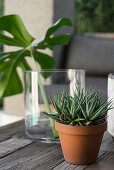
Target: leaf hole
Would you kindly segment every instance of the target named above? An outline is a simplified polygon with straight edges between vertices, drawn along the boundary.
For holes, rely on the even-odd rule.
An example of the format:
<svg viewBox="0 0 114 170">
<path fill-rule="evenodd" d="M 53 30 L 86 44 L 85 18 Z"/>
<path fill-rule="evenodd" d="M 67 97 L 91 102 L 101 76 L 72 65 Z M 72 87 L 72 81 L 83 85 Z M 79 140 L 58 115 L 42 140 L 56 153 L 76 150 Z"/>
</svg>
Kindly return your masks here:
<svg viewBox="0 0 114 170">
<path fill-rule="evenodd" d="M 6 31 L 3 31 L 4 35 L 5 35 L 11 38 L 14 38 L 14 36 L 10 33 Z"/>
<path fill-rule="evenodd" d="M 3 61 L 6 62 L 7 62 L 11 59 L 7 58 Z"/>
</svg>

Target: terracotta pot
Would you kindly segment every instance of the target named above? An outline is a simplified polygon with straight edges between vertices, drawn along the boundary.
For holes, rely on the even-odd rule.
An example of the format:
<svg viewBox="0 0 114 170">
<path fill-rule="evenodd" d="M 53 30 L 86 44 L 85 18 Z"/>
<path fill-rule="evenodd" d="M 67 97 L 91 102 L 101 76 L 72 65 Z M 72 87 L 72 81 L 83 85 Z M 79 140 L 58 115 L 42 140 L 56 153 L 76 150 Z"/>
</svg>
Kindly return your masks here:
<svg viewBox="0 0 114 170">
<path fill-rule="evenodd" d="M 64 157 L 66 161 L 72 164 L 89 164 L 95 162 L 97 158 L 99 150 L 103 135 L 104 131 L 106 131 L 107 127 L 107 123 L 99 124 L 101 125 L 87 126 L 71 126 L 55 122 L 55 127 L 59 134 L 59 136 Z"/>
</svg>

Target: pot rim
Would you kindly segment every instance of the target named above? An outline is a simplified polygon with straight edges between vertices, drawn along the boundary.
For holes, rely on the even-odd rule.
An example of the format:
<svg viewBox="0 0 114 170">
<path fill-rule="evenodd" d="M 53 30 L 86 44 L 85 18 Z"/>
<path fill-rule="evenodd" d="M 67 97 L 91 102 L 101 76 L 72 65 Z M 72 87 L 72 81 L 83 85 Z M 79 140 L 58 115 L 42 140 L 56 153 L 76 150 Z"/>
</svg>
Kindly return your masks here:
<svg viewBox="0 0 114 170">
<path fill-rule="evenodd" d="M 106 132 L 107 126 L 107 121 L 101 124 L 88 126 L 71 126 L 57 122 L 56 120 L 55 122 L 55 127 L 58 132 L 69 134 L 74 135 L 91 135 L 103 133 L 105 130 Z"/>
</svg>

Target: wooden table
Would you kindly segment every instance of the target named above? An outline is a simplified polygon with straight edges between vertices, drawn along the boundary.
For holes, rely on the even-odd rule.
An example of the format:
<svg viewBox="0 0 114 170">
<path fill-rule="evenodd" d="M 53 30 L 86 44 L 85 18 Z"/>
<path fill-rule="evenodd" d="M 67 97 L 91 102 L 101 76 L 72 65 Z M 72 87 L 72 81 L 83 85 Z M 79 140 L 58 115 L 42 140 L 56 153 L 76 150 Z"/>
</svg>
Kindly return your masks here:
<svg viewBox="0 0 114 170">
<path fill-rule="evenodd" d="M 0 127 L 0 170 L 29 170 L 51 170 L 49 169 L 58 170 L 81 170 L 85 169 L 90 170 L 114 170 L 114 142 L 112 138 L 108 132 L 105 133 L 103 141 L 100 149 L 99 156 L 96 163 L 89 165 L 70 165 L 69 163 L 65 162 L 62 153 L 61 148 L 59 144 L 45 144 L 33 141 L 29 139 L 25 136 L 24 129 L 24 120 L 2 127 Z"/>
</svg>

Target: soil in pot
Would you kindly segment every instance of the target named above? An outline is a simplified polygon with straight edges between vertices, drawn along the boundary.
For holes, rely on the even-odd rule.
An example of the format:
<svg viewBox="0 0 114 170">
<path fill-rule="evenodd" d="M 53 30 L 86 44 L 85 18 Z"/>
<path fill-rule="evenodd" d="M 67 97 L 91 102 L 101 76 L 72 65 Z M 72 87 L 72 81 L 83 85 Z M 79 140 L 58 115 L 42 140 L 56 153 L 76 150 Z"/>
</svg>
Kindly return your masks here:
<svg viewBox="0 0 114 170">
<path fill-rule="evenodd" d="M 71 126 L 55 122 L 55 127 L 59 134 L 59 136 L 63 153 L 64 157 L 66 161 L 72 164 L 90 164 L 95 162 L 97 158 L 103 135 L 104 132 L 107 128 L 107 123 L 99 124 L 101 125 L 89 126 Z"/>
</svg>

